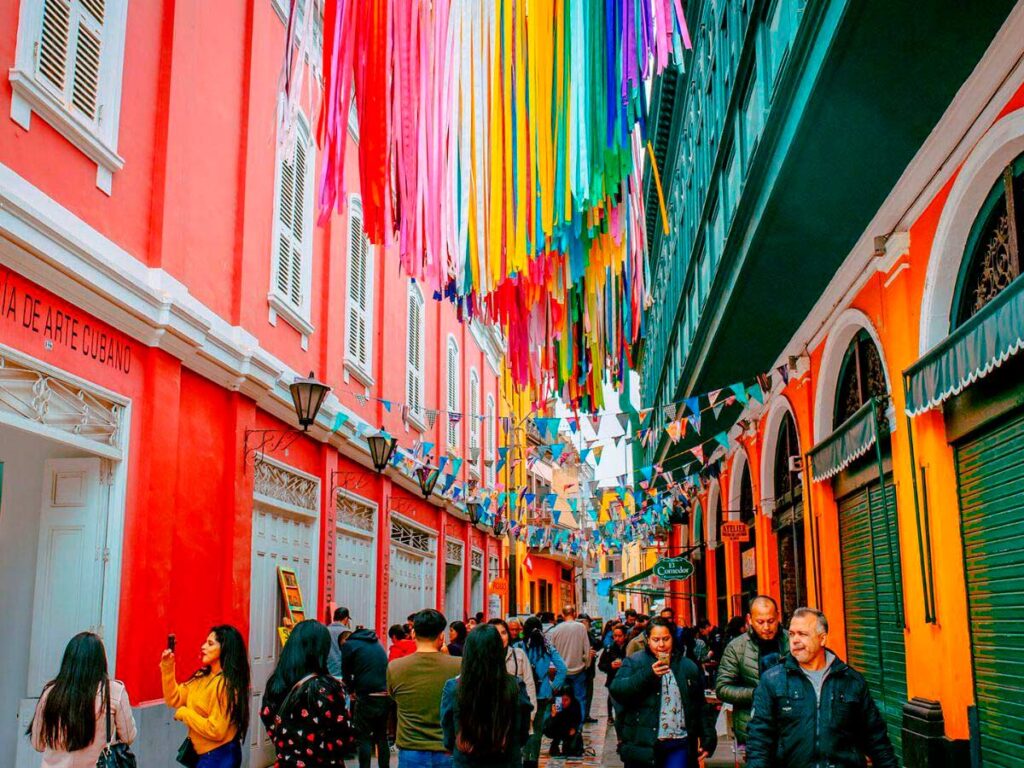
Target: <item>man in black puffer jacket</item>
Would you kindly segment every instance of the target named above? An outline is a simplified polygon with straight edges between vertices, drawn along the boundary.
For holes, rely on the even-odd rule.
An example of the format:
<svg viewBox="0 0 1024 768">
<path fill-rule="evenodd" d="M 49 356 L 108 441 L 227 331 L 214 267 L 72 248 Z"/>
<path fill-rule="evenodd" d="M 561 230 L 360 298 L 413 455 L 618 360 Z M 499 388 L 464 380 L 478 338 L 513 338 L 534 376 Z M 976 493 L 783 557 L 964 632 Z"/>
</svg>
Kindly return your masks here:
<svg viewBox="0 0 1024 768">
<path fill-rule="evenodd" d="M 348 637 L 341 646 L 343 676 L 346 688 L 354 700 L 352 718 L 357 743 L 360 768 L 369 768 L 374 744 L 377 748 L 377 759 L 379 768 L 388 768 L 390 756 L 387 734 L 389 703 L 387 692 L 387 653 L 374 632 L 365 628 L 359 628 Z"/>
<path fill-rule="evenodd" d="M 791 653 L 783 663 L 763 673 L 754 696 L 753 712 L 747 735 L 747 768 L 818 768 L 863 768 L 870 757 L 874 768 L 899 768 L 886 731 L 886 724 L 872 698 L 863 677 L 825 648 L 829 623 L 823 614 L 815 609 L 799 608 L 794 612 L 789 631 Z"/>
</svg>

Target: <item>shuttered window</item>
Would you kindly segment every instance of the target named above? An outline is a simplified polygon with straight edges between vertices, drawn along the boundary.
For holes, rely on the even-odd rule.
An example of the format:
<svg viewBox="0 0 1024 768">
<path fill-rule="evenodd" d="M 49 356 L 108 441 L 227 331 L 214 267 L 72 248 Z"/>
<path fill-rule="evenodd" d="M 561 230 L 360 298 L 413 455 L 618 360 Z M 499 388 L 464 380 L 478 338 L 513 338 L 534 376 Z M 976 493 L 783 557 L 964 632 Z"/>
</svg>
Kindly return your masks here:
<svg viewBox="0 0 1024 768">
<path fill-rule="evenodd" d="M 495 465 L 496 453 L 497 418 L 496 414 L 495 401 L 493 395 L 488 395 L 487 399 L 486 416 L 487 441 L 486 452 L 486 457 L 489 463 L 487 466 L 487 481 L 489 486 L 493 488 L 496 480 L 496 469 Z"/>
<path fill-rule="evenodd" d="M 363 213 L 361 203 L 357 197 L 351 197 L 349 204 L 348 282 L 346 317 L 347 321 L 346 361 L 369 377 L 370 371 L 372 336 L 372 307 L 373 265 L 369 242 L 363 227 Z"/>
<path fill-rule="evenodd" d="M 470 455 L 470 469 L 479 476 L 479 455 L 480 441 L 479 437 L 480 425 L 480 382 L 478 372 L 474 368 L 470 373 L 469 398 L 469 420 L 468 424 Z"/>
<path fill-rule="evenodd" d="M 97 186 L 109 194 L 112 190 L 112 174 L 123 166 L 124 160 L 117 153 L 117 145 L 127 7 L 127 0 L 33 0 L 20 3 L 16 56 L 8 75 L 13 91 L 11 118 L 26 130 L 31 130 L 31 116 L 33 111 L 97 164 Z"/>
<path fill-rule="evenodd" d="M 447 442 L 450 449 L 456 449 L 458 445 L 458 422 L 461 416 L 455 416 L 459 411 L 459 347 L 453 338 L 449 338 L 447 348 L 447 367 L 446 371 L 447 385 L 447 392 L 446 407 L 449 414 L 447 424 Z"/>
<path fill-rule="evenodd" d="M 408 308 L 406 398 L 411 419 L 420 424 L 423 420 L 424 354 L 423 344 L 425 336 L 423 298 L 416 286 L 410 282 L 408 293 Z"/>
<path fill-rule="evenodd" d="M 64 107 L 89 123 L 97 123 L 99 116 L 100 65 L 103 48 L 104 24 L 106 16 L 106 0 L 44 0 L 40 33 L 36 48 L 37 74 L 39 81 L 55 91 Z"/>
<path fill-rule="evenodd" d="M 304 120 L 299 119 L 292 148 L 279 149 L 279 164 L 275 230 L 274 293 L 303 319 L 308 319 L 309 301 L 309 268 L 312 232 L 312 150 L 309 132 Z"/>
</svg>

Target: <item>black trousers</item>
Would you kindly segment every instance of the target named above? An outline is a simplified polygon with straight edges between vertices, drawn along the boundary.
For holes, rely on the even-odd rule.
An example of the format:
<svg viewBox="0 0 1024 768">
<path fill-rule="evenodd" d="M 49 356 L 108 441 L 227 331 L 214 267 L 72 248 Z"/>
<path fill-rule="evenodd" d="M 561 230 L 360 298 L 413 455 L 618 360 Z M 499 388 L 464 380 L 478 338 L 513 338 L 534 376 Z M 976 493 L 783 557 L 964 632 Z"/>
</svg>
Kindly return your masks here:
<svg viewBox="0 0 1024 768">
<path fill-rule="evenodd" d="M 353 726 L 356 736 L 358 760 L 360 768 L 370 768 L 374 744 L 377 749 L 377 759 L 379 768 L 389 768 L 390 752 L 388 735 L 389 698 L 384 696 L 362 696 L 356 698 L 353 704 Z"/>
</svg>

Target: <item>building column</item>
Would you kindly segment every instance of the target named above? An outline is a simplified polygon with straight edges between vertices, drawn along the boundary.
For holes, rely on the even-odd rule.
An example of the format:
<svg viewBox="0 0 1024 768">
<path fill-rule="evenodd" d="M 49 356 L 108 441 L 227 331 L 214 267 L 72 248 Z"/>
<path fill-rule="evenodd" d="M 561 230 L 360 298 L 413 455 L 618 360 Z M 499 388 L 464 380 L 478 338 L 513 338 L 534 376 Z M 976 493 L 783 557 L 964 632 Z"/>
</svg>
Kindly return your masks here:
<svg viewBox="0 0 1024 768">
<path fill-rule="evenodd" d="M 385 474 L 381 474 L 380 493 L 375 498 L 378 505 L 376 553 L 377 563 L 377 614 L 375 622 L 379 637 L 386 637 L 388 623 L 390 588 L 390 551 L 391 529 L 391 508 L 393 488 L 392 480 Z"/>
</svg>

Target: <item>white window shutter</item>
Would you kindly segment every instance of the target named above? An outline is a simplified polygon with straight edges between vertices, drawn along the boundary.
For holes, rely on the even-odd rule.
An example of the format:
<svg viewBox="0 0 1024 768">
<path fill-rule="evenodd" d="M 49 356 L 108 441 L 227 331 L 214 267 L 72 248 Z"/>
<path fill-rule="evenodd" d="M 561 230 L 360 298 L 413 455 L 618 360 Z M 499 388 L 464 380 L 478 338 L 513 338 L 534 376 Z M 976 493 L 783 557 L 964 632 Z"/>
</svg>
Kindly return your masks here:
<svg viewBox="0 0 1024 768">
<path fill-rule="evenodd" d="M 353 203 L 349 211 L 350 221 L 348 307 L 347 317 L 348 325 L 348 339 L 347 354 L 349 359 L 365 370 L 369 370 L 369 329 L 370 325 L 369 295 L 370 291 L 369 276 L 369 244 L 363 229 L 361 210 Z"/>
<path fill-rule="evenodd" d="M 496 457 L 496 415 L 495 402 L 493 396 L 488 396 L 487 401 L 487 412 L 486 416 L 487 430 L 487 458 L 490 462 L 487 471 L 488 479 L 491 486 L 495 485 L 496 473 L 495 463 Z"/>
<path fill-rule="evenodd" d="M 469 404 L 470 408 L 469 421 L 469 445 L 471 449 L 476 449 L 480 447 L 479 441 L 480 415 L 480 395 L 479 380 L 474 370 L 470 377 L 470 397 Z"/>
<path fill-rule="evenodd" d="M 447 439 L 449 447 L 457 447 L 457 439 L 458 435 L 457 424 L 451 419 L 451 414 L 458 411 L 457 377 L 458 373 L 458 352 L 454 342 L 450 341 L 447 352 L 447 409 L 449 414 Z"/>
<path fill-rule="evenodd" d="M 410 289 L 408 301 L 407 384 L 407 403 L 410 410 L 419 417 L 422 412 L 422 308 L 420 300 L 415 294 L 415 289 Z"/>
<path fill-rule="evenodd" d="M 67 81 L 68 51 L 70 46 L 71 28 L 71 9 L 69 0 L 45 0 L 44 5 L 41 31 L 37 52 L 38 76 L 62 94 L 65 93 Z"/>
<path fill-rule="evenodd" d="M 307 239 L 311 236 L 309 218 L 312 212 L 307 209 L 306 190 L 310 172 L 309 161 L 308 135 L 301 125 L 296 133 L 293 151 L 290 156 L 282 155 L 281 162 L 278 208 L 278 237 L 276 263 L 276 289 L 281 296 L 297 310 L 305 311 L 305 294 L 304 255 Z"/>
<path fill-rule="evenodd" d="M 71 97 L 72 106 L 90 121 L 98 121 L 98 110 L 102 29 L 95 29 L 94 25 L 87 20 L 87 14 L 83 14 L 78 24 Z"/>
</svg>

